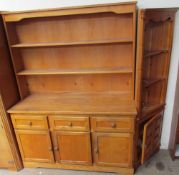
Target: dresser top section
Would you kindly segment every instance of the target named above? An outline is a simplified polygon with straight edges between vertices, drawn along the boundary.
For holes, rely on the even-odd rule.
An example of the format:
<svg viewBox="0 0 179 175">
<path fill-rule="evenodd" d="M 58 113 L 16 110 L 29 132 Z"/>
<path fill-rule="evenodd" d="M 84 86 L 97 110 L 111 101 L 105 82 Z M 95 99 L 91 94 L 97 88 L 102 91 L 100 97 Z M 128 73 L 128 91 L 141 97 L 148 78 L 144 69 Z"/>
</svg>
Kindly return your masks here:
<svg viewBox="0 0 179 175">
<path fill-rule="evenodd" d="M 29 96 L 11 108 L 8 112 L 11 113 L 28 113 L 51 114 L 92 114 L 125 115 L 130 115 L 135 116 L 137 113 L 136 108 L 134 102 L 121 100 L 121 94 L 113 93 L 106 94 L 98 93 L 89 93 L 91 94 L 83 93 L 54 93 L 52 94 L 34 94 Z"/>
</svg>

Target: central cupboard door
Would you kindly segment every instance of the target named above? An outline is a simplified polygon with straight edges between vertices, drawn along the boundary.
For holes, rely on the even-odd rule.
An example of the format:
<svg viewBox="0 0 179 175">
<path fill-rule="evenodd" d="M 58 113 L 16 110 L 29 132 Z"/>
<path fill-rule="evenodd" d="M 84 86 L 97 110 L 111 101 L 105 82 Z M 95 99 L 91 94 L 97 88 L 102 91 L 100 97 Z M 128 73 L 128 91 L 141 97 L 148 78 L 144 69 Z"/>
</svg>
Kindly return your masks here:
<svg viewBox="0 0 179 175">
<path fill-rule="evenodd" d="M 88 165 L 92 164 L 91 152 L 90 133 L 86 132 L 69 132 L 55 131 L 53 134 L 54 149 L 55 153 L 56 162 L 62 163 L 83 164 Z"/>
<path fill-rule="evenodd" d="M 132 156 L 133 138 L 133 134 L 123 133 L 93 133 L 93 149 L 94 163 L 97 165 L 101 165 L 127 167 L 131 167 L 132 165 Z"/>
<path fill-rule="evenodd" d="M 41 131 L 23 130 L 16 130 L 16 135 L 20 150 L 22 158 L 25 162 L 26 161 L 43 162 L 48 163 L 54 162 L 53 153 L 50 136 L 48 131 Z"/>
</svg>

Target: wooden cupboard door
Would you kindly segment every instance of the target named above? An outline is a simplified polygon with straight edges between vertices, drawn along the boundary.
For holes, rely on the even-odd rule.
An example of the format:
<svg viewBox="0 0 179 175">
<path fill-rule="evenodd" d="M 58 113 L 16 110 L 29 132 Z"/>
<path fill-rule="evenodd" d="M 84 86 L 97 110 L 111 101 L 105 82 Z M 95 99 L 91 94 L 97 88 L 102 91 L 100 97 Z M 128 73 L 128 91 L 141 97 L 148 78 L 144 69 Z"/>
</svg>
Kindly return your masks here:
<svg viewBox="0 0 179 175">
<path fill-rule="evenodd" d="M 58 131 L 53 133 L 54 148 L 56 160 L 57 162 L 75 164 L 83 164 L 88 165 L 92 164 L 91 151 L 90 133 L 86 132 L 62 132 Z"/>
<path fill-rule="evenodd" d="M 154 154 L 159 150 L 160 146 L 161 131 L 162 125 L 162 113 L 160 113 L 156 115 L 151 119 L 144 125 L 143 137 L 142 150 L 142 155 L 141 162 L 142 164 Z"/>
<path fill-rule="evenodd" d="M 50 136 L 48 131 L 41 131 L 23 130 L 16 130 L 16 135 L 18 143 L 23 161 L 43 162 L 49 163 L 54 161 L 53 155 L 53 151 L 51 141 Z"/>
<path fill-rule="evenodd" d="M 4 129 L 1 119 L 0 120 L 0 167 L 5 168 L 11 167 L 14 164 L 10 164 L 10 162 L 14 162 L 13 161 L 10 149 L 6 135 L 4 131 Z"/>
<path fill-rule="evenodd" d="M 133 134 L 125 133 L 93 133 L 93 149 L 94 163 L 97 165 L 101 165 L 106 166 L 104 165 L 111 166 L 130 167 L 132 166 L 132 158 L 133 138 Z"/>
</svg>

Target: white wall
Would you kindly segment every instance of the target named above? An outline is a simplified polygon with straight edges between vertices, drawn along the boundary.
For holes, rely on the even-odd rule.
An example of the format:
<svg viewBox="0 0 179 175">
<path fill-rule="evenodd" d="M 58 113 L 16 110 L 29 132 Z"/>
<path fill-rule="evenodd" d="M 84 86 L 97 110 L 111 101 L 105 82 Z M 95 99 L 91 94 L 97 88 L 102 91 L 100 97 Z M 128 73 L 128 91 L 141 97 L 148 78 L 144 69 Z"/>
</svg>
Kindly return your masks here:
<svg viewBox="0 0 179 175">
<path fill-rule="evenodd" d="M 162 133 L 161 148 L 167 149 L 168 147 L 169 137 L 170 133 L 172 116 L 174 100 L 174 97 L 176 85 L 177 73 L 179 61 L 179 48 L 177 48 L 179 45 L 179 11 L 176 16 L 176 22 L 174 36 L 174 41 L 172 55 L 171 59 L 170 70 L 168 88 L 166 102 L 166 107 L 164 116 L 163 131 Z M 39 9 L 48 8 L 53 8 L 71 6 L 76 6 L 93 4 L 108 3 L 112 3 L 124 1 L 126 0 L 12 0 L 0 0 L 0 11 L 4 11 L 8 10 L 11 11 L 18 10 L 16 11 L 23 10 Z M 179 0 L 138 0 L 138 4 L 137 4 L 139 8 L 153 8 L 172 7 L 179 7 Z M 131 0 L 129 1 L 133 1 L 135 0 Z"/>
</svg>

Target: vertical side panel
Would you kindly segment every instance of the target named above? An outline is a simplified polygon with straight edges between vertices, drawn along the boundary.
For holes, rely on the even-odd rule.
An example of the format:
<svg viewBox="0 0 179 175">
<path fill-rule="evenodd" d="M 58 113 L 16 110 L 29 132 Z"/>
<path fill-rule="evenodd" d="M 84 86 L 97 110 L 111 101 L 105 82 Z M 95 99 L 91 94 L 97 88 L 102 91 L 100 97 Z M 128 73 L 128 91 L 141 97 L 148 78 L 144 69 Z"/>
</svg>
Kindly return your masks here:
<svg viewBox="0 0 179 175">
<path fill-rule="evenodd" d="M 141 109 L 141 99 L 142 77 L 142 73 L 143 57 L 144 35 L 144 19 L 145 11 L 143 10 L 139 10 L 138 15 L 138 23 L 137 34 L 138 32 L 137 41 L 137 47 L 136 64 L 136 74 L 135 91 L 135 100 L 138 112 L 139 116 L 140 115 Z"/>
</svg>

